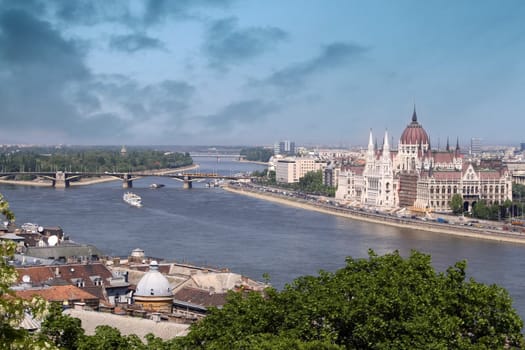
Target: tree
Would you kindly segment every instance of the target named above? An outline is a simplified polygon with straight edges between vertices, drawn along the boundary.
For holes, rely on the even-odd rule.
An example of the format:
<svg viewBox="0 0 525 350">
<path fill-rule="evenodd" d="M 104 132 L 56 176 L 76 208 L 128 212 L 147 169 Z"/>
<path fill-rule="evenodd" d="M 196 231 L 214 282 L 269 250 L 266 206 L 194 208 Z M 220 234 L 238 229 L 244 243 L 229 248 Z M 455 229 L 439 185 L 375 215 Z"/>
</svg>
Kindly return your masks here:
<svg viewBox="0 0 525 350">
<path fill-rule="evenodd" d="M 493 349 L 511 347 L 521 347 L 525 345 L 521 331 L 523 322 L 512 307 L 512 300 L 504 289 L 495 285 L 488 286 L 466 278 L 466 262 L 458 262 L 444 273 L 436 273 L 431 264 L 430 256 L 415 251 L 407 258 L 400 257 L 399 252 L 378 256 L 370 250 L 368 259 L 347 258 L 346 266 L 334 273 L 320 271 L 319 276 L 305 276 L 297 279 L 280 292 L 269 288 L 264 296 L 252 292 L 247 294 L 231 293 L 223 309 L 212 309 L 206 318 L 192 327 L 188 336 L 177 343 L 183 347 L 201 349 L 287 348 L 305 349 L 316 348 L 335 349 L 339 348 L 354 349 L 479 349 Z M 256 347 L 252 344 L 269 344 L 268 347 Z"/>
<path fill-rule="evenodd" d="M 489 219 L 490 215 L 490 210 L 485 201 L 486 200 L 479 200 L 473 207 L 472 212 L 472 216 L 477 218 L 484 219 Z"/>
<path fill-rule="evenodd" d="M 96 326 L 95 335 L 83 337 L 78 344 L 78 350 L 112 350 L 145 349 L 144 345 L 136 335 L 123 336 L 118 329 L 106 325 Z"/>
<path fill-rule="evenodd" d="M 10 210 L 9 205 L 9 203 L 4 199 L 3 195 L 0 194 L 0 211 L 1 215 L 3 215 L 7 221 L 12 222 L 16 221 L 15 220 L 15 216 L 14 213 Z"/>
<path fill-rule="evenodd" d="M 36 297 L 31 300 L 25 300 L 17 297 L 9 287 L 16 282 L 17 278 L 16 270 L 6 262 L 14 255 L 16 244 L 6 241 L 0 241 L 0 254 L 2 257 L 0 263 L 0 349 L 57 349 L 51 343 L 45 339 L 38 339 L 32 335 L 26 330 L 19 327 L 23 318 L 28 314 L 35 318 L 42 318 L 47 308 L 47 304 L 43 299 Z"/>
<path fill-rule="evenodd" d="M 78 343 L 84 334 L 84 330 L 81 326 L 81 321 L 77 318 L 71 317 L 62 313 L 62 308 L 60 304 L 55 303 L 50 306 L 48 315 L 42 324 L 41 335 L 54 342 L 54 344 L 62 349 L 73 350 L 77 350 Z"/>
<path fill-rule="evenodd" d="M 30 300 L 25 300 L 17 297 L 10 288 L 17 280 L 17 273 L 15 268 L 7 262 L 14 256 L 16 250 L 16 246 L 13 242 L 0 240 L 0 344 L 0 349 L 56 349 L 50 342 L 45 339 L 39 339 L 28 333 L 28 331 L 19 327 L 20 323 L 26 315 L 39 319 L 43 318 L 47 310 L 47 305 L 46 301 L 39 297 L 35 297 Z M 14 222 L 15 217 L 13 213 L 9 208 L 9 204 L 0 193 L 0 205 L 1 213 L 9 222 Z"/>
<path fill-rule="evenodd" d="M 458 215 L 463 213 L 463 197 L 459 194 L 454 194 L 451 199 L 450 204 L 449 202 L 450 207 L 454 214 Z"/>
</svg>

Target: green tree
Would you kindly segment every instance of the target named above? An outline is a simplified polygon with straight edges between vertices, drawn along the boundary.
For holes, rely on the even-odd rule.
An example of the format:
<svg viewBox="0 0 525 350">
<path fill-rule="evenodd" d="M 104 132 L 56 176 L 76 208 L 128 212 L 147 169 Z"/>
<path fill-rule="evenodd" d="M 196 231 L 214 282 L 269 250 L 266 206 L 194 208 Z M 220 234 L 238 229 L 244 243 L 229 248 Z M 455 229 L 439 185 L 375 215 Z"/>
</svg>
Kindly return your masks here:
<svg viewBox="0 0 525 350">
<path fill-rule="evenodd" d="M 273 157 L 273 151 L 274 150 L 261 147 L 254 147 L 250 148 L 245 148 L 241 149 L 240 154 L 240 155 L 245 157 L 246 160 L 253 161 L 268 162 L 271 157 L 272 155 Z"/>
<path fill-rule="evenodd" d="M 93 336 L 86 336 L 81 338 L 78 343 L 78 350 L 130 350 L 128 349 L 139 350 L 147 349 L 139 338 L 135 335 L 123 336 L 118 329 L 106 325 L 96 326 L 95 333 Z"/>
<path fill-rule="evenodd" d="M 450 207 L 454 214 L 458 215 L 463 213 L 463 197 L 459 194 L 454 194 L 451 199 L 450 204 L 449 202 Z"/>
<path fill-rule="evenodd" d="M 335 196 L 335 188 L 330 187 L 323 184 L 323 179 L 322 170 L 307 172 L 303 177 L 299 179 L 299 183 L 296 185 L 296 189 L 303 192 L 315 194 L 328 196 L 332 197 Z"/>
<path fill-rule="evenodd" d="M 0 214 L 3 215 L 6 220 L 12 223 L 13 222 L 15 221 L 15 217 L 14 213 L 10 210 L 9 205 L 9 203 L 5 199 L 1 193 L 0 195 Z"/>
<path fill-rule="evenodd" d="M 490 215 L 490 210 L 485 201 L 486 200 L 479 200 L 473 207 L 472 212 L 472 216 L 477 218 L 484 219 L 489 219 Z"/>
<path fill-rule="evenodd" d="M 41 319 L 46 315 L 48 304 L 41 298 L 35 297 L 30 300 L 25 300 L 17 297 L 10 288 L 17 280 L 17 273 L 15 268 L 8 263 L 16 252 L 16 246 L 13 242 L 0 240 L 0 345 L 0 349 L 57 349 L 46 339 L 40 339 L 31 334 L 26 330 L 19 327 L 20 323 L 26 315 L 37 319 Z M 0 193 L 0 198 L 1 214 L 9 221 L 14 221 L 14 215 L 9 208 L 9 204 Z"/>
<path fill-rule="evenodd" d="M 297 279 L 280 292 L 269 288 L 265 295 L 231 293 L 226 304 L 222 309 L 212 309 L 206 318 L 192 327 L 188 336 L 177 341 L 180 346 L 195 349 L 287 348 L 304 349 L 308 348 L 385 349 L 499 349 L 525 346 L 521 332 L 523 322 L 512 307 L 512 300 L 504 289 L 495 285 L 484 285 L 466 277 L 466 262 L 458 262 L 444 273 L 436 273 L 431 264 L 430 256 L 415 251 L 407 258 L 400 257 L 399 252 L 378 256 L 370 250 L 368 259 L 347 259 L 346 266 L 334 273 L 322 272 L 317 276 L 305 276 Z M 257 347 L 253 344 L 266 344 Z"/>
<path fill-rule="evenodd" d="M 83 337 L 84 331 L 81 326 L 81 322 L 79 319 L 63 314 L 61 305 L 57 303 L 53 303 L 49 309 L 49 313 L 43 323 L 42 322 L 41 336 L 45 337 L 50 340 L 57 346 L 62 349 L 72 350 L 76 350 L 78 345 L 79 340 Z"/>
<path fill-rule="evenodd" d="M 0 263 L 0 349 L 56 349 L 51 343 L 45 339 L 38 339 L 23 328 L 22 330 L 19 326 L 23 318 L 28 314 L 35 318 L 39 319 L 43 318 L 47 309 L 47 304 L 43 299 L 36 297 L 31 300 L 26 300 L 16 297 L 13 291 L 9 289 L 11 285 L 15 283 L 17 279 L 16 270 L 6 262 L 14 255 L 16 247 L 14 243 L 2 240 L 0 243 L 0 254 L 2 257 Z"/>
</svg>

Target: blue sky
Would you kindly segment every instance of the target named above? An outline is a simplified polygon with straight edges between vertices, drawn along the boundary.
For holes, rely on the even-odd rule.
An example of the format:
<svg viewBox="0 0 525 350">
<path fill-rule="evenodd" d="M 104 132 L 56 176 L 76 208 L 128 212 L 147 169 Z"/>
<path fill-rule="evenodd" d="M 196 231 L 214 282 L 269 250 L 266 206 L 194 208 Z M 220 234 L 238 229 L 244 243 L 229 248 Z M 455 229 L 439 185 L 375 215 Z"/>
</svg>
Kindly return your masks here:
<svg viewBox="0 0 525 350">
<path fill-rule="evenodd" d="M 525 2 L 518 0 L 494 1 L 412 1 L 290 0 L 286 1 L 214 0 L 152 0 L 148 1 L 62 0 L 0 0 L 0 143 L 83 144 L 269 145 L 278 140 L 290 139 L 299 144 L 345 146 L 366 144 L 370 127 L 380 140 L 386 128 L 396 141 L 410 120 L 415 102 L 419 119 L 429 134 L 433 145 L 444 147 L 447 137 L 466 145 L 472 137 L 481 137 L 485 144 L 525 142 Z"/>
</svg>

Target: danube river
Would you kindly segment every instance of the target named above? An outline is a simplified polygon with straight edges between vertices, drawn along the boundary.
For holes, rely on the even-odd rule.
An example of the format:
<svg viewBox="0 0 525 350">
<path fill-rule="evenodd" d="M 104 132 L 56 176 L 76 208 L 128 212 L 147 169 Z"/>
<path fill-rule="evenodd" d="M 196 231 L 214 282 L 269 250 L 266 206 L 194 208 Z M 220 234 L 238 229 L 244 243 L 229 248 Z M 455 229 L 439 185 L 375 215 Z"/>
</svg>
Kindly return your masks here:
<svg viewBox="0 0 525 350">
<path fill-rule="evenodd" d="M 197 183 L 192 190 L 182 190 L 182 183 L 171 179 L 151 177 L 135 181 L 133 191 L 142 197 L 144 206 L 140 208 L 131 207 L 122 201 L 123 190 L 119 181 L 63 190 L 44 188 L 2 185 L 0 191 L 8 200 L 17 218 L 17 223 L 32 222 L 46 226 L 61 226 L 68 235 L 77 242 L 94 244 L 109 255 L 127 256 L 133 248 L 143 248 L 147 255 L 202 265 L 229 268 L 234 271 L 262 281 L 262 273 L 268 273 L 274 286 L 281 288 L 297 276 L 316 273 L 321 269 L 333 271 L 343 266 L 347 256 L 366 257 L 369 248 L 380 254 L 398 250 L 406 257 L 412 248 L 431 254 L 434 267 L 440 272 L 462 258 L 468 261 L 467 274 L 480 282 L 500 284 L 509 291 L 521 316 L 525 319 L 525 245 L 461 238 L 422 231 L 398 228 L 362 222 L 289 207 L 227 192 L 217 188 L 206 188 L 205 183 Z M 218 172 L 226 175 L 264 168 L 258 165 L 211 158 L 195 158 L 195 162 L 201 165 L 199 172 Z M 164 188 L 153 190 L 148 186 L 153 182 L 166 184 Z"/>
</svg>

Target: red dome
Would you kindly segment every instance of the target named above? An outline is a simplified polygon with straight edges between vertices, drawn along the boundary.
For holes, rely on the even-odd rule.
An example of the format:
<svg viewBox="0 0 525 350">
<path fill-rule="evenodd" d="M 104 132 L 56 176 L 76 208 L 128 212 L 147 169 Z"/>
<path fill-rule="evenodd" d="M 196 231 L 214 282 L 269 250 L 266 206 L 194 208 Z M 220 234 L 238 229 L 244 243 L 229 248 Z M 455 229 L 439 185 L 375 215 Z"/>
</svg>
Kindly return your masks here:
<svg viewBox="0 0 525 350">
<path fill-rule="evenodd" d="M 429 144 L 429 138 L 426 132 L 421 125 L 417 121 L 417 117 L 416 112 L 414 107 L 414 110 L 412 118 L 412 122 L 406 127 L 401 136 L 400 140 L 401 144 L 410 144 L 414 145 L 425 144 Z"/>
</svg>

